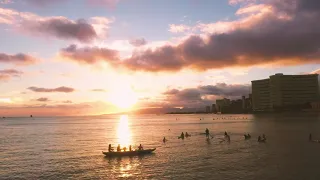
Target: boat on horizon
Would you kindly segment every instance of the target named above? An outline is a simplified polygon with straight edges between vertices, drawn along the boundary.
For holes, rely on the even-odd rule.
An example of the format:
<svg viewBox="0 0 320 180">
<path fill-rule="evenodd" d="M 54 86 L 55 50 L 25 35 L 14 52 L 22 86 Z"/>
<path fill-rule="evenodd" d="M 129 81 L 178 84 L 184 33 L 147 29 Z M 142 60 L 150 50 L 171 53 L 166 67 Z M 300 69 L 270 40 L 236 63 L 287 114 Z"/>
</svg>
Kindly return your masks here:
<svg viewBox="0 0 320 180">
<path fill-rule="evenodd" d="M 106 152 L 102 151 L 103 154 L 107 157 L 117 157 L 132 156 L 137 156 L 142 155 L 149 154 L 156 150 L 156 148 L 152 148 L 154 149 L 137 150 L 133 151 L 128 151 L 112 152 Z"/>
</svg>

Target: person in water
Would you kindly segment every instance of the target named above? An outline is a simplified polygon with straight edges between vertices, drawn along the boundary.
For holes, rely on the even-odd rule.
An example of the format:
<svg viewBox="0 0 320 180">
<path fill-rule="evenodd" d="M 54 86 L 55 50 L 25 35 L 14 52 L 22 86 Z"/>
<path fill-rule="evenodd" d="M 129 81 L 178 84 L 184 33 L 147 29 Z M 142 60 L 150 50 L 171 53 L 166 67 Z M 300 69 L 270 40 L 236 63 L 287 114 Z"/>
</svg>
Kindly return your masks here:
<svg viewBox="0 0 320 180">
<path fill-rule="evenodd" d="M 165 143 L 167 141 L 165 137 L 163 139 L 163 143 Z"/>
<path fill-rule="evenodd" d="M 228 136 L 227 132 L 225 131 L 224 135 L 227 136 Z"/>
<path fill-rule="evenodd" d="M 261 136 L 258 137 L 258 142 L 261 142 Z"/>
<path fill-rule="evenodd" d="M 120 144 L 118 144 L 117 148 L 117 152 L 121 152 Z"/>
<path fill-rule="evenodd" d="M 143 147 L 141 143 L 138 148 L 139 150 L 143 150 Z"/>
<path fill-rule="evenodd" d="M 184 133 L 182 131 L 180 138 L 184 139 Z"/>
<path fill-rule="evenodd" d="M 264 133 L 262 136 L 262 140 L 265 141 L 266 141 L 266 137 Z"/>
<path fill-rule="evenodd" d="M 208 128 L 206 128 L 205 133 L 207 138 L 209 138 L 209 132 Z"/>
<path fill-rule="evenodd" d="M 312 141 L 312 134 L 310 132 L 309 137 L 309 141 Z"/>
<path fill-rule="evenodd" d="M 190 137 L 191 135 L 186 132 L 185 135 L 186 137 Z"/>
</svg>

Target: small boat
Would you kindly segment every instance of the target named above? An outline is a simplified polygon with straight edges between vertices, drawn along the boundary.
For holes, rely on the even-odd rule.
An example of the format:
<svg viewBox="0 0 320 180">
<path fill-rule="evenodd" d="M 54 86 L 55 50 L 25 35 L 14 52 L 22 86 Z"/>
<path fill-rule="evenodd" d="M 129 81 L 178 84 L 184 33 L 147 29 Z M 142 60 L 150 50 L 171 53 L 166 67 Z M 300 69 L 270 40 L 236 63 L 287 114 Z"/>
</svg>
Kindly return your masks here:
<svg viewBox="0 0 320 180">
<path fill-rule="evenodd" d="M 131 156 L 137 156 L 142 155 L 149 154 L 156 150 L 156 148 L 151 149 L 139 150 L 134 151 L 130 151 L 114 152 L 106 152 L 102 151 L 103 154 L 108 157 L 116 157 Z"/>
</svg>

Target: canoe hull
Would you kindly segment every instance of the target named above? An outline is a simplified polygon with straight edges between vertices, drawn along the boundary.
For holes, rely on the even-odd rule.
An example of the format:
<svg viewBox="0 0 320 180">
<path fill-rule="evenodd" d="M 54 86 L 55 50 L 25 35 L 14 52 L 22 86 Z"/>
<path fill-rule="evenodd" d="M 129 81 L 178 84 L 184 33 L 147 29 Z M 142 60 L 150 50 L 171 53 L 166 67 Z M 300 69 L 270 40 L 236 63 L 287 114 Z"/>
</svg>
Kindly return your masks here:
<svg viewBox="0 0 320 180">
<path fill-rule="evenodd" d="M 156 148 L 152 149 L 148 149 L 144 150 L 131 151 L 119 152 L 102 152 L 105 156 L 110 157 L 117 157 L 132 156 L 137 156 L 142 155 L 149 154 L 156 150 Z"/>
</svg>

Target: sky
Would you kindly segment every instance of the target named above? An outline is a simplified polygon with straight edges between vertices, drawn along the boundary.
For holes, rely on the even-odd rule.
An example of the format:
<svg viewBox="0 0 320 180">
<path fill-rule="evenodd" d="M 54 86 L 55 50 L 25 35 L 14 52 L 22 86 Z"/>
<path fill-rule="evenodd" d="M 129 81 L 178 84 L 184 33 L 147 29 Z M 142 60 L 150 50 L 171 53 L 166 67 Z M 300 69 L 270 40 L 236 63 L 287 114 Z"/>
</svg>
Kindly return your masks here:
<svg viewBox="0 0 320 180">
<path fill-rule="evenodd" d="M 213 103 L 220 98 L 236 99 L 249 94 L 252 80 L 267 78 L 274 73 L 295 74 L 307 74 L 320 72 L 320 12 L 320 0 L 164 0 L 14 0 L 0 0 L 0 116 L 27 116 L 31 114 L 41 116 L 80 115 L 90 115 L 114 113 L 149 108 L 202 108 Z"/>
</svg>

